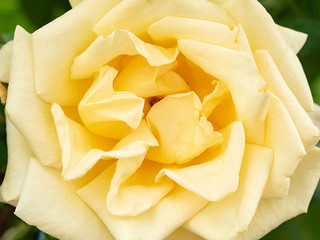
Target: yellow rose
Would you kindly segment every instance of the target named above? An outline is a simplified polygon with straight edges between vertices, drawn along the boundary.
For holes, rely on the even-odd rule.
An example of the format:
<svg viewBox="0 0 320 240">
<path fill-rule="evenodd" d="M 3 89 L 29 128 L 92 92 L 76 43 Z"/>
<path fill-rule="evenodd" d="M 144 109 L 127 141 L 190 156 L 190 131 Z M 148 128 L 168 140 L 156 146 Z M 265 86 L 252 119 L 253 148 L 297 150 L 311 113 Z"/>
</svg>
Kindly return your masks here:
<svg viewBox="0 0 320 240">
<path fill-rule="evenodd" d="M 28 223 L 60 239 L 117 239 L 121 240 L 142 239 L 148 240 L 175 239 L 258 239 L 286 220 L 306 211 L 320 175 L 320 150 L 314 146 L 319 141 L 319 131 L 307 113 L 313 110 L 313 102 L 305 75 L 296 55 L 306 40 L 306 35 L 276 25 L 261 5 L 254 0 L 74 0 L 72 10 L 30 35 L 20 27 L 16 29 L 14 41 L 2 48 L 0 55 L 0 79 L 9 83 L 6 109 L 9 159 L 5 179 L 1 188 L 1 196 L 3 200 L 16 206 L 15 214 Z M 6 91 L 2 87 L 3 99 Z"/>
</svg>

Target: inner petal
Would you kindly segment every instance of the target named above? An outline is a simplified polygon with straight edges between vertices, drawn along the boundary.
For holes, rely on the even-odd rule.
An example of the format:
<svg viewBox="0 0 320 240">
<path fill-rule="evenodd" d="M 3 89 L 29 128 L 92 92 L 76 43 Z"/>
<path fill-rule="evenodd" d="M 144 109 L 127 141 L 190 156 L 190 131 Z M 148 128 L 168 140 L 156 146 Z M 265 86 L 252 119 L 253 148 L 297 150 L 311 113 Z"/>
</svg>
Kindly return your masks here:
<svg viewBox="0 0 320 240">
<path fill-rule="evenodd" d="M 213 127 L 209 121 L 207 121 L 205 115 L 201 111 L 202 106 L 200 100 L 194 92 L 171 95 L 166 97 L 152 107 L 147 116 L 147 121 L 159 143 L 160 147 L 155 147 L 150 149 L 147 155 L 147 159 L 153 160 L 158 162 L 170 164 L 171 163 L 176 163 L 180 164 L 188 162 L 200 154 L 209 147 L 218 144 L 222 142 L 222 137 L 220 133 L 214 131 Z"/>
</svg>

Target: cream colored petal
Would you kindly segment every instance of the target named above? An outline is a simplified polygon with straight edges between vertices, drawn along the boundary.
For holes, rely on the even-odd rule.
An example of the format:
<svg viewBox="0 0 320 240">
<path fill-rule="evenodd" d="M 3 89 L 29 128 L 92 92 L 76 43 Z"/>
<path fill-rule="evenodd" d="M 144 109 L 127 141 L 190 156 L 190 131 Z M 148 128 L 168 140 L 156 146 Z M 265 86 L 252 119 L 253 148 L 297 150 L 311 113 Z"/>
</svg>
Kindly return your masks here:
<svg viewBox="0 0 320 240">
<path fill-rule="evenodd" d="M 17 216 L 29 224 L 34 225 L 43 231 L 60 239 L 108 239 L 114 239 L 106 227 L 92 210 L 77 196 L 75 184 L 63 180 L 60 172 L 52 168 L 42 166 L 36 159 L 31 159 L 24 187 L 18 204 L 15 213 Z"/>
<path fill-rule="evenodd" d="M 202 102 L 202 111 L 206 116 L 208 118 L 217 106 L 220 104 L 230 96 L 230 94 L 228 90 L 224 84 L 220 81 L 214 81 L 212 84 L 214 85 L 214 89 L 211 93 L 204 97 L 204 98 Z"/>
<path fill-rule="evenodd" d="M 98 77 L 94 82 L 81 101 L 78 107 L 80 116 L 87 129 L 100 136 L 115 139 L 121 139 L 133 130 L 139 127 L 139 125 L 143 116 L 144 99 L 138 97 L 130 92 L 115 92 L 113 89 L 113 81 L 117 74 L 116 70 L 107 66 L 102 68 Z"/>
<path fill-rule="evenodd" d="M 69 105 L 69 107 L 78 103 L 90 84 L 89 80 L 74 81 L 70 79 L 70 68 L 75 57 L 85 50 L 88 46 L 95 38 L 92 28 L 101 17 L 119 2 L 119 0 L 102 1 L 100 0 L 88 0 L 74 8 L 52 22 L 36 31 L 32 36 L 33 40 L 35 77 L 36 89 L 37 93 L 46 101 L 50 103 L 57 103 L 63 106 Z"/>
<path fill-rule="evenodd" d="M 190 92 L 173 95 L 169 95 L 152 107 L 146 118 L 152 131 L 159 142 L 160 147 L 151 148 L 147 154 L 147 158 L 161 163 L 177 163 L 179 164 L 188 162 L 203 152 L 209 147 L 220 144 L 223 141 L 220 133 L 215 132 L 211 124 L 201 112 L 201 103 L 195 92 Z"/>
<path fill-rule="evenodd" d="M 181 228 L 180 228 L 173 233 L 167 238 L 164 240 L 202 240 L 204 239 L 199 236 L 194 234 Z"/>
<path fill-rule="evenodd" d="M 307 39 L 308 35 L 304 33 L 285 27 L 279 25 L 277 26 L 283 38 L 286 42 L 296 54 L 299 52 L 305 43 Z"/>
<path fill-rule="evenodd" d="M 28 144 L 20 133 L 16 128 L 10 121 L 9 119 L 6 119 L 7 136 L 8 154 L 8 161 L 6 170 L 5 177 L 1 186 L 0 194 L 4 201 L 8 202 L 13 201 L 18 201 L 21 193 L 27 171 L 27 168 L 29 163 L 29 159 L 34 156 L 34 155 Z"/>
<path fill-rule="evenodd" d="M 109 12 L 98 22 L 94 28 L 94 32 L 98 35 L 102 35 L 106 36 L 117 29 L 126 29 L 139 36 L 144 37 L 147 33 L 148 26 L 166 16 L 176 16 L 207 20 L 225 24 L 231 27 L 234 23 L 233 19 L 224 12 L 222 8 L 205 0 L 194 1 L 186 0 L 177 1 L 165 0 L 147 1 L 149 0 L 129 0 L 127 1 L 123 1 Z"/>
<path fill-rule="evenodd" d="M 80 3 L 84 1 L 82 0 L 69 0 L 70 5 L 73 7 L 74 7 Z"/>
<path fill-rule="evenodd" d="M 42 164 L 59 168 L 61 167 L 61 156 L 59 144 L 52 116 L 50 110 L 51 106 L 43 101 L 35 92 L 34 83 L 32 41 L 31 36 L 20 27 L 17 27 L 15 34 L 13 49 L 11 72 L 6 108 L 7 115 L 9 119 L 17 128 L 28 143 L 35 155 L 40 161 Z"/>
<path fill-rule="evenodd" d="M 290 185 L 290 178 L 301 160 L 305 157 L 306 153 L 302 142 L 298 132 L 284 105 L 283 105 L 279 99 L 272 94 L 270 98 L 266 120 L 266 131 L 265 146 L 273 148 L 274 152 L 274 157 L 272 169 L 264 193 L 264 197 L 268 197 L 275 198 L 280 197 L 285 197 L 288 193 Z"/>
<path fill-rule="evenodd" d="M 117 91 L 127 91 L 131 92 L 140 97 L 145 98 L 156 96 L 167 95 L 183 92 L 187 92 L 191 90 L 183 79 L 176 73 L 170 70 L 175 67 L 176 63 L 175 62 L 170 64 L 156 67 L 150 66 L 146 59 L 139 55 L 128 62 L 125 66 L 119 73 L 116 78 L 114 82 L 114 89 Z"/>
<path fill-rule="evenodd" d="M 313 112 L 310 112 L 308 113 L 314 124 L 314 125 L 318 127 L 319 130 L 320 128 L 320 106 L 318 104 L 314 103 L 314 108 Z"/>
<path fill-rule="evenodd" d="M 268 52 L 264 50 L 258 50 L 253 53 L 255 60 L 260 72 L 267 84 L 266 88 L 279 98 L 286 108 L 296 127 L 298 131 L 303 142 L 305 148 L 307 153 L 316 143 L 319 139 L 319 132 L 317 128 L 313 125 L 312 121 L 289 88 L 279 72 L 277 67 Z"/>
<path fill-rule="evenodd" d="M 265 82 L 260 75 L 253 58 L 249 54 L 229 49 L 214 45 L 191 40 L 180 40 L 178 41 L 181 52 L 191 61 L 200 67 L 206 72 L 221 80 L 228 88 L 232 97 L 237 111 L 238 119 L 242 121 L 245 129 L 247 141 L 252 143 L 263 144 L 264 140 L 265 117 L 268 103 L 269 94 L 264 91 Z"/>
<path fill-rule="evenodd" d="M 106 37 L 98 36 L 94 42 L 82 53 L 74 59 L 74 62 L 71 68 L 71 77 L 75 79 L 89 77 L 93 74 L 102 66 L 106 64 L 118 56 L 123 54 L 130 55 L 135 55 L 139 54 L 146 58 L 151 66 L 158 66 L 172 63 L 176 59 L 178 52 L 177 48 L 165 48 L 147 43 L 144 42 L 127 30 L 116 30 Z"/>
<path fill-rule="evenodd" d="M 304 160 L 302 160 L 291 179 L 291 183 L 289 193 L 284 199 L 262 199 L 259 205 L 256 213 L 246 232 L 245 232 L 238 236 L 238 239 L 244 240 L 259 239 L 282 223 L 295 216 L 302 213 L 306 213 L 313 194 L 316 188 L 320 175 L 320 150 L 317 148 L 313 148 L 308 154 Z"/>
<path fill-rule="evenodd" d="M 149 210 L 137 216 L 131 217 L 122 217 L 113 215 L 107 210 L 106 203 L 106 197 L 109 190 L 109 186 L 115 169 L 115 164 L 107 169 L 90 183 L 78 191 L 79 196 L 94 210 L 108 227 L 116 239 L 121 240 L 141 239 L 142 240 L 161 240 L 168 236 L 181 226 L 186 221 L 207 204 L 205 200 L 200 197 L 181 188 L 177 187 L 164 198 L 159 203 Z"/>
<path fill-rule="evenodd" d="M 241 122 L 235 122 L 222 131 L 224 141 L 221 147 L 220 151 L 208 149 L 204 156 L 199 157 L 204 163 L 193 165 L 183 168 L 172 168 L 162 169 L 157 176 L 157 180 L 161 179 L 165 176 L 171 179 L 184 188 L 210 201 L 219 201 L 227 196 L 237 190 L 239 178 L 239 173 L 243 155 L 245 143 L 245 135 Z M 197 161 L 197 157 L 196 159 L 193 161 Z"/>
<path fill-rule="evenodd" d="M 0 82 L 4 82 L 7 83 L 9 82 L 11 66 L 12 53 L 13 45 L 13 41 L 10 41 L 1 47 L 0 52 Z"/>
<path fill-rule="evenodd" d="M 281 74 L 292 91 L 300 103 L 306 111 L 312 111 L 313 103 L 311 92 L 309 88 L 307 80 L 300 62 L 295 53 L 288 45 L 279 31 L 277 26 L 262 5 L 257 0 L 212 0 L 210 1 L 218 3 L 243 27 L 252 48 L 252 50 L 259 50 L 264 49 L 268 51 L 278 67 Z"/>
<path fill-rule="evenodd" d="M 182 227 L 206 239 L 238 239 L 238 233 L 245 231 L 254 216 L 262 195 L 264 187 L 266 183 L 272 163 L 273 153 L 272 149 L 265 148 L 257 145 L 247 144 L 245 148 L 244 158 L 243 158 L 238 189 L 235 193 L 220 201 L 211 203 L 202 210 Z"/>
<path fill-rule="evenodd" d="M 189 18 L 180 17 L 168 16 L 154 23 L 148 28 L 148 32 L 152 39 L 158 43 L 163 44 L 171 44 L 175 43 L 175 40 L 185 39 L 189 39 L 208 43 L 236 50 L 243 50 L 249 53 L 250 49 L 249 45 L 247 41 L 243 41 L 239 38 L 246 36 L 239 33 L 244 31 L 240 26 L 231 28 L 228 26 L 220 23 L 204 20 Z"/>
</svg>

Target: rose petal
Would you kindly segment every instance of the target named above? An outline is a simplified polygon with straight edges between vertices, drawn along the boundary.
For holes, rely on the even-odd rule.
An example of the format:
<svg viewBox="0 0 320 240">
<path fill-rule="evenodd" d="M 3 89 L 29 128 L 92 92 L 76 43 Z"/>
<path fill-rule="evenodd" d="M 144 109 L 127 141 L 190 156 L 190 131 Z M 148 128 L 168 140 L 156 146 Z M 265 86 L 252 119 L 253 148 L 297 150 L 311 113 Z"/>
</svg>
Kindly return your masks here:
<svg viewBox="0 0 320 240">
<path fill-rule="evenodd" d="M 305 159 L 302 160 L 291 179 L 291 183 L 289 193 L 284 199 L 262 199 L 259 204 L 258 208 L 254 217 L 247 230 L 237 237 L 240 239 L 247 240 L 259 239 L 270 231 L 289 219 L 292 218 L 301 213 L 306 213 L 319 179 L 320 175 L 320 152 L 319 148 L 313 148 L 308 154 Z"/>
<path fill-rule="evenodd" d="M 151 1 L 145 0 L 128 0 L 120 3 L 109 12 L 98 22 L 94 28 L 94 32 L 98 35 L 106 36 L 117 29 L 126 29 L 138 36 L 145 37 L 148 26 L 166 16 L 174 16 L 187 17 L 212 21 L 228 25 L 230 27 L 234 25 L 233 19 L 229 16 L 218 6 L 205 0 L 199 0 L 196 2 L 185 0 L 180 1 L 162 0 Z"/>
<path fill-rule="evenodd" d="M 264 140 L 265 116 L 268 103 L 269 94 L 264 92 L 265 83 L 260 75 L 252 57 L 246 53 L 233 50 L 214 45 L 191 40 L 179 40 L 178 42 L 181 51 L 188 59 L 196 64 L 206 72 L 221 80 L 228 88 L 235 104 L 238 117 L 243 123 L 245 130 L 247 140 L 252 143 L 263 144 Z"/>
<path fill-rule="evenodd" d="M 107 169 L 90 183 L 78 191 L 79 196 L 94 210 L 108 227 L 116 239 L 123 240 L 137 239 L 152 240 L 161 240 L 168 236 L 181 226 L 186 221 L 207 204 L 207 201 L 196 195 L 179 187 L 177 187 L 166 196 L 159 203 L 149 210 L 137 216 L 131 217 L 122 217 L 111 214 L 107 209 L 106 202 L 106 198 L 111 180 L 113 174 L 115 170 L 115 164 Z M 149 226 L 152 221 L 152 228 Z"/>
<path fill-rule="evenodd" d="M 30 158 L 34 156 L 34 155 L 28 144 L 20 133 L 16 128 L 10 121 L 9 119 L 6 119 L 7 134 L 8 156 L 8 160 L 5 177 L 1 186 L 0 194 L 4 201 L 14 203 L 16 204 L 21 194 Z"/>
<path fill-rule="evenodd" d="M 74 62 L 71 68 L 71 77 L 75 79 L 89 77 L 94 73 L 102 66 L 122 54 L 131 55 L 135 55 L 139 54 L 146 58 L 151 66 L 158 66 L 172 63 L 176 58 L 178 54 L 177 48 L 165 48 L 147 43 L 144 42 L 127 30 L 116 30 L 106 38 L 101 36 L 97 37 L 95 41 L 82 53 L 74 59 Z"/>
<path fill-rule="evenodd" d="M 16 209 L 15 214 L 29 224 L 37 226 L 39 229 L 60 239 L 114 239 L 106 227 L 96 215 L 76 194 L 76 185 L 72 182 L 64 181 L 60 172 L 52 168 L 42 166 L 36 159 L 31 158 L 25 183 L 21 196 Z"/>
<path fill-rule="evenodd" d="M 10 41 L 1 47 L 0 52 L 0 82 L 4 82 L 7 83 L 9 82 L 11 66 L 12 52 L 13 45 L 13 41 Z"/>
<path fill-rule="evenodd" d="M 255 214 L 257 208 L 272 165 L 273 150 L 256 145 L 246 144 L 244 156 L 240 173 L 240 178 L 238 190 L 235 193 L 220 201 L 211 203 L 202 210 L 182 227 L 206 239 L 237 239 L 237 234 L 240 232 L 245 231 Z"/>
<path fill-rule="evenodd" d="M 74 7 L 80 3 L 84 1 L 82 0 L 69 0 L 70 5 L 73 7 Z"/>
<path fill-rule="evenodd" d="M 320 128 L 320 106 L 318 104 L 314 103 L 314 108 L 313 112 L 310 112 L 308 113 L 314 124 L 314 125 L 318 127 L 319 130 Z M 319 134 L 320 136 L 320 131 Z"/>
<path fill-rule="evenodd" d="M 185 93 L 168 96 L 153 106 L 149 112 L 146 118 L 151 129 L 159 142 L 160 147 L 151 148 L 147 154 L 147 158 L 161 163 L 177 163 L 179 164 L 188 162 L 211 146 L 220 144 L 222 140 L 221 135 L 213 130 L 211 123 L 207 121 L 205 116 L 201 112 L 201 103 L 195 92 L 188 92 L 190 93 Z"/>
<path fill-rule="evenodd" d="M 308 35 L 305 33 L 300 32 L 289 28 L 278 25 L 278 29 L 280 32 L 283 38 L 286 42 L 292 49 L 296 54 L 299 52 L 304 45 L 307 39 Z"/>
<path fill-rule="evenodd" d="M 236 50 L 241 50 L 249 53 L 251 52 L 249 44 L 247 40 L 244 32 L 241 26 L 237 27 L 236 26 L 231 29 L 226 25 L 220 23 L 198 19 L 168 16 L 154 23 L 148 28 L 148 32 L 152 39 L 158 43 L 163 44 L 170 44 L 175 43 L 171 40 L 189 39 L 208 43 Z"/>
<path fill-rule="evenodd" d="M 283 38 L 272 18 L 265 9 L 258 1 L 254 0 L 211 0 L 211 1 L 220 3 L 220 6 L 224 8 L 244 29 L 253 51 L 256 50 L 265 49 L 268 51 L 278 67 L 281 74 L 288 85 L 300 103 L 306 111 L 312 111 L 313 103 L 311 92 L 309 88 L 308 83 L 301 64 L 295 53 L 288 45 Z"/>
<path fill-rule="evenodd" d="M 116 139 L 121 139 L 130 132 L 138 127 L 143 116 L 144 99 L 138 97 L 130 92 L 115 92 L 113 89 L 113 81 L 116 76 L 117 71 L 114 69 L 107 66 L 102 68 L 98 77 L 94 82 L 81 101 L 78 108 L 80 116 L 87 129 L 100 136 Z"/>
<path fill-rule="evenodd" d="M 11 72 L 6 108 L 7 115 L 9 119 L 17 128 L 28 143 L 36 156 L 42 164 L 59 168 L 61 167 L 61 156 L 59 144 L 52 116 L 50 110 L 50 105 L 44 102 L 35 92 L 34 82 L 32 42 L 31 36 L 24 30 L 20 27 L 17 27 L 14 40 L 13 49 Z"/>
<path fill-rule="evenodd" d="M 78 103 L 90 84 L 89 80 L 77 81 L 70 80 L 70 68 L 75 57 L 85 50 L 89 44 L 93 41 L 95 36 L 91 29 L 101 17 L 119 2 L 119 0 L 110 0 L 106 1 L 96 0 L 89 0 L 72 9 L 52 22 L 36 31 L 32 36 L 33 40 L 35 80 L 37 93 L 46 101 L 50 103 L 57 103 L 63 106 L 68 105 L 69 107 Z"/>
<path fill-rule="evenodd" d="M 184 92 L 190 91 L 189 87 L 183 79 L 176 73 L 170 70 L 177 64 L 171 63 L 171 64 L 154 67 L 149 65 L 146 59 L 139 55 L 128 62 L 124 67 L 119 73 L 114 82 L 114 89 L 117 91 L 127 91 L 131 92 L 140 97 L 145 98 L 156 96 L 167 95 Z"/>
<path fill-rule="evenodd" d="M 288 111 L 298 131 L 303 142 L 305 148 L 307 153 L 318 141 L 319 139 L 319 132 L 317 128 L 313 125 L 312 121 L 308 115 L 297 100 L 291 91 L 282 77 L 274 62 L 268 52 L 264 50 L 253 51 L 254 57 L 260 72 L 267 84 L 266 86 L 268 90 L 269 90 L 280 99 Z"/>
<path fill-rule="evenodd" d="M 181 228 L 180 228 L 173 233 L 167 238 L 164 240 L 203 240 L 203 238 Z"/>
<path fill-rule="evenodd" d="M 241 122 L 235 122 L 222 131 L 224 141 L 219 151 L 209 148 L 204 156 L 200 156 L 192 161 L 202 160 L 200 161 L 204 163 L 192 165 L 184 168 L 166 168 L 161 170 L 157 176 L 157 181 L 165 176 L 171 179 L 184 188 L 210 201 L 218 201 L 224 198 L 228 195 L 237 190 L 239 178 L 239 173 L 243 155 L 245 143 L 245 137 L 243 127 Z"/>
</svg>

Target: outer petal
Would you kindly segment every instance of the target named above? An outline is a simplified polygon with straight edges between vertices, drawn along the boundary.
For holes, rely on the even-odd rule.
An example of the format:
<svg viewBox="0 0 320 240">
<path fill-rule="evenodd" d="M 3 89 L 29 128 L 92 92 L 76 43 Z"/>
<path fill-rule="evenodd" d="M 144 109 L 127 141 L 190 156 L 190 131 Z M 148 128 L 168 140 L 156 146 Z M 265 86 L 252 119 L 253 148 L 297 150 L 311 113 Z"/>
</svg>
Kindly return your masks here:
<svg viewBox="0 0 320 240">
<path fill-rule="evenodd" d="M 225 13 L 222 8 L 205 0 L 192 1 L 188 0 L 180 0 L 176 1 L 168 0 L 158 0 L 154 1 L 142 0 L 130 0 L 126 1 L 123 1 L 109 12 L 98 22 L 94 28 L 94 32 L 98 35 L 102 35 L 106 36 L 116 29 L 126 29 L 135 34 L 144 37 L 148 28 L 148 26 L 166 16 L 174 16 L 187 17 L 212 21 L 225 24 L 230 27 L 234 25 L 233 19 Z"/>
<path fill-rule="evenodd" d="M 238 233 L 245 231 L 254 216 L 265 186 L 272 163 L 273 154 L 272 150 L 256 145 L 247 144 L 245 150 L 244 159 L 243 159 L 238 190 L 235 193 L 220 201 L 211 203 L 202 210 L 194 217 L 182 227 L 207 239 L 214 239 L 218 240 L 223 239 L 238 239 L 237 237 Z"/>
<path fill-rule="evenodd" d="M 19 199 L 22 189 L 27 171 L 27 168 L 29 163 L 29 159 L 34 156 L 34 155 L 28 144 L 20 133 L 8 118 L 6 121 L 7 127 L 7 134 L 8 156 L 8 160 L 5 178 L 1 186 L 0 194 L 4 201 L 14 203 L 14 206 Z"/>
<path fill-rule="evenodd" d="M 283 38 L 296 54 L 299 52 L 305 43 L 307 39 L 308 35 L 304 33 L 285 27 L 281 26 L 278 25 L 278 29 L 280 32 Z"/>
<path fill-rule="evenodd" d="M 317 147 L 310 151 L 306 157 L 299 165 L 291 179 L 291 183 L 289 193 L 284 199 L 262 199 L 259 205 L 256 213 L 246 232 L 245 232 L 238 236 L 239 239 L 248 240 L 252 240 L 260 238 L 285 221 L 296 216 L 298 214 L 307 212 L 308 207 L 318 182 L 320 175 L 320 151 Z"/>
<path fill-rule="evenodd" d="M 116 30 L 105 38 L 100 36 L 82 53 L 74 59 L 71 71 L 71 77 L 75 79 L 89 77 L 98 70 L 102 66 L 106 64 L 118 56 L 123 54 L 130 55 L 135 55 L 139 54 L 146 58 L 151 66 L 158 66 L 172 63 L 176 58 L 178 54 L 178 48 L 165 48 L 147 43 L 146 43 L 127 30 L 120 30 Z"/>
<path fill-rule="evenodd" d="M 139 239 L 144 240 L 161 240 L 168 236 L 181 226 L 186 221 L 207 204 L 207 201 L 196 195 L 179 187 L 176 188 L 151 209 L 137 216 L 131 217 L 120 217 L 111 214 L 107 209 L 105 200 L 108 192 L 111 179 L 115 169 L 115 166 L 111 166 L 90 183 L 78 191 L 78 193 L 83 200 L 97 213 L 110 230 L 117 240 L 123 240 Z M 152 222 L 152 227 L 149 226 Z"/>
<path fill-rule="evenodd" d="M 0 51 L 0 82 L 4 82 L 8 83 L 9 82 L 11 66 L 12 53 L 13 45 L 13 41 L 10 41 L 3 45 Z"/>
<path fill-rule="evenodd" d="M 74 7 L 80 3 L 84 1 L 82 0 L 69 0 L 71 6 Z"/>
<path fill-rule="evenodd" d="M 36 89 L 38 94 L 46 101 L 52 103 L 57 103 L 61 105 L 75 105 L 78 103 L 90 84 L 89 80 L 75 81 L 69 79 L 71 65 L 75 57 L 85 50 L 89 44 L 93 41 L 95 37 L 92 31 L 94 24 L 107 12 L 119 2 L 119 0 L 110 0 L 106 1 L 96 0 L 89 0 L 82 3 L 57 19 L 33 33 L 34 62 Z"/>
<path fill-rule="evenodd" d="M 214 45 L 192 40 L 180 40 L 178 41 L 181 52 L 191 61 L 196 64 L 208 73 L 222 81 L 228 88 L 235 104 L 238 117 L 243 123 L 248 141 L 254 143 L 263 144 L 264 138 L 265 119 L 268 100 L 268 94 L 264 92 L 265 83 L 260 75 L 252 57 L 246 53 L 233 50 Z M 229 71 L 231 67 L 233 71 Z"/>
<path fill-rule="evenodd" d="M 44 102 L 35 92 L 34 83 L 32 41 L 31 36 L 20 27 L 17 27 L 14 41 L 11 72 L 6 109 L 7 115 L 9 119 L 17 128 L 28 143 L 36 156 L 40 160 L 42 164 L 60 168 L 61 166 L 61 156 L 59 144 L 52 116 L 50 112 L 50 105 Z"/>
<path fill-rule="evenodd" d="M 267 51 L 263 50 L 254 51 L 254 57 L 260 72 L 267 84 L 266 87 L 269 90 L 279 98 L 286 108 L 295 125 L 297 129 L 307 152 L 316 144 L 319 139 L 319 132 L 317 128 L 313 125 L 312 121 L 306 112 L 302 107 L 298 101 L 295 96 L 291 91 L 282 77 L 278 69 L 273 60 Z"/>
<path fill-rule="evenodd" d="M 181 228 L 180 228 L 177 230 L 169 236 L 166 240 L 203 240 L 203 238 L 192 233 Z"/>
<path fill-rule="evenodd" d="M 306 111 L 312 111 L 313 103 L 311 92 L 309 88 L 307 80 L 300 62 L 295 53 L 288 45 L 278 30 L 277 26 L 262 5 L 257 0 L 210 0 L 214 2 L 219 2 L 222 7 L 238 22 L 242 25 L 246 33 L 253 51 L 254 50 L 266 49 L 270 54 L 278 67 L 281 74 L 292 91 L 300 103 Z"/>
<path fill-rule="evenodd" d="M 309 113 L 309 115 L 316 127 L 317 126 L 319 130 L 320 128 L 320 106 L 318 104 L 314 104 L 314 111 Z M 320 133 L 319 134 L 320 136 Z"/>
<path fill-rule="evenodd" d="M 210 201 L 219 201 L 235 191 L 238 187 L 239 175 L 245 144 L 245 135 L 241 122 L 235 122 L 222 131 L 223 137 L 224 140 L 222 146 L 217 149 L 210 148 L 197 158 L 192 161 L 191 166 L 183 167 L 176 166 L 176 167 L 162 169 L 157 176 L 157 181 L 165 176 L 171 179 L 184 188 Z M 199 164 L 196 162 L 202 162 Z"/>
<path fill-rule="evenodd" d="M 107 228 L 96 215 L 76 194 L 76 185 L 72 182 L 68 182 L 63 180 L 60 172 L 52 168 L 42 166 L 36 159 L 31 159 L 24 187 L 18 204 L 15 213 L 19 217 L 31 225 L 34 225 L 43 231 L 52 235 L 60 239 L 86 239 L 90 240 L 95 239 L 114 239 Z"/>
</svg>

